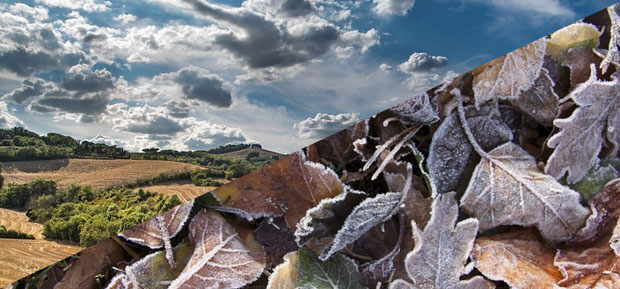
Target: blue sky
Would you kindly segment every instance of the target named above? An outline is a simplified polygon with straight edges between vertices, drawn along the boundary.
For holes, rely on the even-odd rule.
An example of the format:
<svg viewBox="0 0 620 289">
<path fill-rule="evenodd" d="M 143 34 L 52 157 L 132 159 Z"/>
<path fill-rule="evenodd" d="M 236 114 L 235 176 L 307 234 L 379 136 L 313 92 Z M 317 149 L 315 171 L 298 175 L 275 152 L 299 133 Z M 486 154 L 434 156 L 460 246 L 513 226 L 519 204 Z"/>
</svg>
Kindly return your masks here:
<svg viewBox="0 0 620 289">
<path fill-rule="evenodd" d="M 259 142 L 266 148 L 285 153 L 291 152 L 376 113 L 610 5 L 616 1 L 507 0 L 202 0 L 98 1 L 94 0 L 35 0 L 0 3 L 0 105 L 0 127 L 24 126 L 38 133 L 59 132 L 78 138 L 117 144 L 134 151 L 153 146 L 183 150 L 208 149 L 229 143 Z"/>
</svg>

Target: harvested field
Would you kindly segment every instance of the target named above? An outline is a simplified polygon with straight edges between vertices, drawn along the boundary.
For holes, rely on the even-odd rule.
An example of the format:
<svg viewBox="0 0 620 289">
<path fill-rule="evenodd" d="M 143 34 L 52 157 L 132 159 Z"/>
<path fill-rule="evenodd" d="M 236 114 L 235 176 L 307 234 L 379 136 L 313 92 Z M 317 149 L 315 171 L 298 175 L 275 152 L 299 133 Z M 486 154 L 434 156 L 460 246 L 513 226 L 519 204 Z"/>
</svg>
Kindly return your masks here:
<svg viewBox="0 0 620 289">
<path fill-rule="evenodd" d="M 153 177 L 162 173 L 169 174 L 200 169 L 199 166 L 169 161 L 147 160 L 112 160 L 90 159 L 61 159 L 59 160 L 27 161 L 19 162 L 9 162 L 3 163 L 4 167 L 2 175 L 5 177 L 5 183 L 25 183 L 38 178 L 49 179 L 54 180 L 61 187 L 65 187 L 73 184 L 90 185 L 95 188 L 102 189 L 110 187 L 132 183 L 139 179 Z"/>
<path fill-rule="evenodd" d="M 42 239 L 44 238 L 42 234 L 43 229 L 43 225 L 38 223 L 30 222 L 29 219 L 24 212 L 17 211 L 8 209 L 0 208 L 0 225 L 4 226 L 8 230 L 12 230 L 33 235 L 37 239 Z"/>
<path fill-rule="evenodd" d="M 51 265 L 80 251 L 82 248 L 78 246 L 62 244 L 53 241 L 41 240 L 5 239 L 0 239 L 0 247 L 3 248 L 0 257 L 0 287 L 8 285 L 15 281 L 27 276 L 47 266 Z"/>
<path fill-rule="evenodd" d="M 174 182 L 166 182 L 151 186 L 142 187 L 142 189 L 150 191 L 150 192 L 159 193 L 170 195 L 177 195 L 182 202 L 185 202 L 200 196 L 217 188 L 215 187 L 205 187 L 197 186 L 193 185 L 190 181 L 176 181 Z M 223 180 L 216 180 L 222 183 L 225 183 L 229 181 Z"/>
</svg>

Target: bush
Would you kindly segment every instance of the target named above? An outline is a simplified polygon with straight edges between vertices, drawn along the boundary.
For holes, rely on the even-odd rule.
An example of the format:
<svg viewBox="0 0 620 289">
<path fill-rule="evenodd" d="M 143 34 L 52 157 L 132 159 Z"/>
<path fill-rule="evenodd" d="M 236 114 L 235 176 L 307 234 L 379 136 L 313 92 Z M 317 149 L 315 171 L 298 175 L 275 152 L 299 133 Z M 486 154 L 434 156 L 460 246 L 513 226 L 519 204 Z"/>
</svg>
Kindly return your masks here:
<svg viewBox="0 0 620 289">
<path fill-rule="evenodd" d="M 0 225 L 0 238 L 20 239 L 35 239 L 32 235 L 16 231 L 11 229 L 7 230 L 5 227 Z"/>
</svg>

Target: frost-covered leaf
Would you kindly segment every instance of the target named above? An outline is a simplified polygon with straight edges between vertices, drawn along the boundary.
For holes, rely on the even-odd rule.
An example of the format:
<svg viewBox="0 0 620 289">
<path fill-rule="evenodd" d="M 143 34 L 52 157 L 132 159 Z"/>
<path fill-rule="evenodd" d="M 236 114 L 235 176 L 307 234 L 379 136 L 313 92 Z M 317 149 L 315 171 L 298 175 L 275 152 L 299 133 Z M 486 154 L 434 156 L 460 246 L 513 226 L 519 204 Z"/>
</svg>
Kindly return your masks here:
<svg viewBox="0 0 620 289">
<path fill-rule="evenodd" d="M 428 125 L 439 120 L 439 116 L 430 99 L 427 93 L 417 95 L 412 98 L 393 107 L 390 110 L 399 116 L 400 121 L 407 126 L 417 125 L 421 124 Z"/>
<path fill-rule="evenodd" d="M 613 233 L 609 243 L 610 246 L 613 250 L 616 255 L 616 256 L 620 256 L 620 219 L 619 219 L 613 231 Z"/>
<path fill-rule="evenodd" d="M 300 289 L 359 289 L 366 288 L 362 282 L 362 278 L 354 261 L 341 254 L 335 255 L 326 261 L 322 261 L 310 251 L 302 248 L 298 251 L 299 257 L 298 262 L 298 276 L 297 274 L 298 285 Z"/>
<path fill-rule="evenodd" d="M 415 188 L 414 180 L 418 177 L 409 172 L 411 171 L 410 164 L 405 162 L 394 162 L 392 166 L 387 168 L 383 175 L 385 181 L 390 191 L 395 192 L 403 192 L 404 196 L 402 206 L 405 206 L 401 211 L 405 214 L 408 225 L 412 219 L 421 227 L 424 227 L 430 217 L 430 213 L 432 204 L 432 198 L 424 196 L 421 191 Z M 419 165 L 420 169 L 427 178 L 428 176 L 423 166 L 424 159 L 422 154 L 415 147 L 411 146 L 410 147 L 419 158 Z M 429 177 L 427 186 L 432 186 Z"/>
<path fill-rule="evenodd" d="M 211 211 L 201 210 L 192 220 L 189 226 L 189 238 L 195 249 L 188 263 L 178 278 L 173 281 L 168 288 L 173 289 L 181 288 L 186 289 L 194 288 L 231 289 L 240 288 L 254 281 L 262 274 L 264 266 L 264 258 L 262 250 L 246 246 L 245 241 L 229 223 L 218 214 Z"/>
<path fill-rule="evenodd" d="M 295 252 L 291 252 L 284 256 L 284 261 L 276 267 L 273 272 L 269 277 L 267 289 L 297 289 L 298 287 L 297 281 L 298 271 L 298 254 L 295 250 Z"/>
<path fill-rule="evenodd" d="M 340 171 L 344 169 L 350 164 L 361 161 L 361 157 L 355 150 L 353 143 L 356 140 L 364 138 L 368 135 L 368 122 L 367 120 L 361 121 L 354 125 L 333 135 L 331 135 L 307 147 L 307 159 L 314 162 L 322 163 L 332 168 L 337 171 Z"/>
<path fill-rule="evenodd" d="M 134 243 L 154 249 L 165 247 L 166 251 L 166 257 L 171 267 L 174 266 L 174 259 L 172 251 L 172 247 L 170 242 L 182 229 L 193 207 L 194 200 L 182 204 L 163 214 L 157 216 L 136 226 L 129 228 L 118 235 Z"/>
<path fill-rule="evenodd" d="M 619 175 L 617 170 L 610 164 L 602 165 L 595 167 L 591 169 L 588 173 L 582 180 L 571 186 L 571 188 L 580 193 L 584 199 L 584 200 L 588 201 L 596 194 L 601 191 L 608 182 L 614 179 L 618 178 Z"/>
<path fill-rule="evenodd" d="M 570 69 L 570 84 L 571 90 L 577 87 L 577 85 L 586 81 L 590 78 L 591 72 L 590 66 L 592 63 L 597 64 L 601 62 L 601 58 L 596 54 L 592 48 L 584 47 L 579 47 L 577 48 L 573 48 L 569 50 L 562 53 L 563 57 L 563 64 Z"/>
<path fill-rule="evenodd" d="M 407 254 L 406 261 L 406 269 L 411 281 L 397 280 L 390 285 L 390 289 L 401 288 L 440 289 L 447 288 L 458 289 L 469 288 L 473 289 L 494 288 L 493 284 L 479 276 L 464 280 L 460 279 L 464 271 L 466 262 L 471 251 L 478 228 L 478 220 L 471 218 L 456 223 L 458 210 L 454 191 L 440 195 L 433 203 L 432 217 L 422 232 L 413 221 L 415 246 L 414 250 Z"/>
<path fill-rule="evenodd" d="M 300 151 L 291 154 L 286 157 L 223 186 L 215 190 L 214 194 L 224 206 L 238 210 L 248 219 L 263 217 L 279 216 L 284 215 L 288 225 L 292 229 L 305 214 L 307 210 L 318 205 L 322 199 L 334 197 L 343 192 L 344 186 L 335 172 L 321 164 L 307 161 L 304 153 Z"/>
<path fill-rule="evenodd" d="M 79 258 L 72 266 L 68 268 L 62 280 L 56 284 L 54 288 L 74 289 L 95 288 L 97 284 L 95 276 L 107 272 L 113 264 L 114 265 L 125 258 L 124 249 L 112 239 L 108 239 L 86 249 L 80 253 Z"/>
<path fill-rule="evenodd" d="M 451 191 L 463 192 L 466 186 L 472 171 L 480 159 L 466 138 L 465 134 L 457 113 L 454 112 L 444 120 L 433 135 L 427 162 L 429 173 L 436 189 L 439 194 Z M 512 140 L 512 133 L 510 129 L 501 119 L 498 111 L 494 105 L 481 106 L 479 110 L 472 106 L 465 108 L 465 115 L 469 126 L 473 134 L 483 148 L 488 151 L 505 142 Z"/>
<path fill-rule="evenodd" d="M 461 207 L 469 214 L 477 218 L 480 222 L 480 230 L 484 231 L 502 225 L 536 226 L 547 241 L 554 242 L 565 241 L 573 237 L 584 224 L 590 212 L 580 204 L 580 194 L 562 185 L 550 176 L 539 171 L 535 159 L 517 145 L 509 142 L 492 150 L 487 157 L 483 158 L 475 170 L 466 191 L 461 200 Z"/>
<path fill-rule="evenodd" d="M 554 90 L 554 83 L 549 74 L 547 69 L 542 68 L 540 75 L 536 80 L 531 88 L 523 92 L 520 97 L 511 102 L 522 111 L 533 117 L 536 120 L 545 125 L 550 125 L 559 113 L 559 99 Z"/>
<path fill-rule="evenodd" d="M 400 216 L 398 239 L 392 250 L 380 258 L 360 265 L 359 268 L 365 283 L 369 288 L 376 288 L 376 286 L 380 281 L 383 285 L 389 280 L 391 275 L 394 271 L 395 267 L 394 265 L 395 259 L 400 253 L 405 230 L 404 217 L 403 215 Z M 365 240 L 367 244 L 369 242 Z"/>
<path fill-rule="evenodd" d="M 560 60 L 562 57 L 562 52 L 575 47 L 582 47 L 595 48 L 599 46 L 599 37 L 600 33 L 597 27 L 588 23 L 578 22 L 565 27 L 553 33 L 548 42 L 547 53 L 553 56 L 556 60 Z"/>
<path fill-rule="evenodd" d="M 567 181 L 570 185 L 582 179 L 591 167 L 595 165 L 605 137 L 612 148 L 612 155 L 616 154 L 620 140 L 620 86 L 616 77 L 611 81 L 602 81 L 597 79 L 596 68 L 592 64 L 591 69 L 591 77 L 585 82 L 581 84 L 568 95 L 578 106 L 569 118 L 561 119 L 556 119 L 553 124 L 561 130 L 548 140 L 547 145 L 555 150 L 547 161 L 545 172 L 558 179 L 568 172 Z"/>
<path fill-rule="evenodd" d="M 601 240 L 607 238 L 613 230 L 617 220 L 620 216 L 620 185 L 620 179 L 609 181 L 602 191 L 595 195 L 589 202 L 590 209 L 592 213 L 588 218 L 585 225 L 569 243 L 573 246 L 588 246 L 597 243 Z"/>
<path fill-rule="evenodd" d="M 490 100 L 497 99 L 517 99 L 522 93 L 530 88 L 539 76 L 543 63 L 547 42 L 546 38 L 542 38 L 511 52 L 489 63 L 482 72 L 475 76 L 473 82 L 473 89 L 476 101 L 476 105 L 479 106 Z"/>
<path fill-rule="evenodd" d="M 600 67 L 603 73 L 606 73 L 608 69 L 610 64 L 612 64 L 619 68 L 620 64 L 620 54 L 618 49 L 618 45 L 620 45 L 620 17 L 618 14 L 618 9 L 620 9 L 620 5 L 615 4 L 607 8 L 607 10 L 611 24 L 609 29 L 610 37 L 608 49 L 603 60 L 600 65 Z"/>
<path fill-rule="evenodd" d="M 283 217 L 277 217 L 272 219 L 267 219 L 261 222 L 254 232 L 254 237 L 262 246 L 266 255 L 266 264 L 277 266 L 275 265 L 282 263 L 282 259 L 288 252 L 297 251 L 298 247 L 293 232 L 288 227 Z"/>
<path fill-rule="evenodd" d="M 556 283 L 563 278 L 553 263 L 556 251 L 547 247 L 543 244 L 534 230 L 530 229 L 514 229 L 507 233 L 485 236 L 475 240 L 471 255 L 477 269 L 486 277 L 493 280 L 506 282 L 512 289 L 549 288 L 559 288 Z"/>
</svg>

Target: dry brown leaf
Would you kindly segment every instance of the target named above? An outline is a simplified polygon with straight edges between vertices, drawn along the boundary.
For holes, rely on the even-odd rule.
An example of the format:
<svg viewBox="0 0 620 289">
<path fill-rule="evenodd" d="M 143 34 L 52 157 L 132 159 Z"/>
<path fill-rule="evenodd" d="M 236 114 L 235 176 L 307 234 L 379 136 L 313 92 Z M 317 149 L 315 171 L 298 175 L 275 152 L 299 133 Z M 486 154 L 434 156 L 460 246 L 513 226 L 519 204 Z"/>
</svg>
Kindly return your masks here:
<svg viewBox="0 0 620 289">
<path fill-rule="evenodd" d="M 570 74 L 571 90 L 581 83 L 585 82 L 589 79 L 591 74 L 590 65 L 591 63 L 598 64 L 600 63 L 602 59 L 594 53 L 593 49 L 588 47 L 576 47 L 562 53 L 564 61 L 564 65 L 570 68 Z"/>
<path fill-rule="evenodd" d="M 610 154 L 615 155 L 620 144 L 620 86 L 616 77 L 609 81 L 598 80 L 595 66 L 591 64 L 591 74 L 589 79 L 581 84 L 568 95 L 578 106 L 569 118 L 561 119 L 556 119 L 553 124 L 561 130 L 548 140 L 547 145 L 554 150 L 547 162 L 545 169 L 546 173 L 558 179 L 562 178 L 568 172 L 567 181 L 571 185 L 582 179 L 598 160 L 598 156 L 605 138 L 609 143 L 612 149 Z"/>
<path fill-rule="evenodd" d="M 264 258 L 262 250 L 248 247 L 244 244 L 245 238 L 241 237 L 233 227 L 220 215 L 212 211 L 201 210 L 192 220 L 189 226 L 189 237 L 195 248 L 191 258 L 179 277 L 170 284 L 169 289 L 189 289 L 193 288 L 230 289 L 240 288 L 254 281 L 262 274 L 264 266 Z"/>
<path fill-rule="evenodd" d="M 617 3 L 607 8 L 607 10 L 610 20 L 611 27 L 609 28 L 610 38 L 608 49 L 604 58 L 600 65 L 600 67 L 603 73 L 606 73 L 610 64 L 616 65 L 616 67 L 620 66 L 620 55 L 618 49 L 618 45 L 620 45 L 620 16 L 618 15 L 618 11 L 620 7 Z"/>
<path fill-rule="evenodd" d="M 564 277 L 558 284 L 564 287 L 571 289 L 611 289 L 620 288 L 620 257 L 617 256 L 609 245 L 605 240 L 594 246 L 583 249 L 577 249 L 559 250 L 555 258 L 555 264 L 560 270 Z"/>
<path fill-rule="evenodd" d="M 473 289 L 494 288 L 493 284 L 478 275 L 465 281 L 460 279 L 465 270 L 465 264 L 469 256 L 478 228 L 478 220 L 471 218 L 456 223 L 458 210 L 454 191 L 437 196 L 433 204 L 432 218 L 422 232 L 413 221 L 415 248 L 406 256 L 406 270 L 413 284 L 401 279 L 396 280 L 390 285 L 390 289 L 422 288 L 427 289 L 442 289 L 446 288 L 459 289 L 469 288 Z"/>
<path fill-rule="evenodd" d="M 295 252 L 291 252 L 284 256 L 284 262 L 280 264 L 276 267 L 271 275 L 268 282 L 267 289 L 294 289 L 298 288 L 297 284 L 298 262 L 298 254 L 295 250 Z"/>
<path fill-rule="evenodd" d="M 597 193 L 589 202 L 591 213 L 590 217 L 587 219 L 586 224 L 569 243 L 572 246 L 591 246 L 608 237 L 614 229 L 617 220 L 620 216 L 620 188 L 620 178 L 607 183 L 601 192 Z"/>
<path fill-rule="evenodd" d="M 557 283 L 562 277 L 560 271 L 554 266 L 553 262 L 556 251 L 543 245 L 534 229 L 514 229 L 507 233 L 481 237 L 475 240 L 471 255 L 475 263 L 476 268 L 486 277 L 493 280 L 505 282 L 515 289 L 548 288 L 558 288 Z"/>
<path fill-rule="evenodd" d="M 361 157 L 355 150 L 353 143 L 355 140 L 365 138 L 368 134 L 368 121 L 361 121 L 354 125 L 333 135 L 327 137 L 308 146 L 307 149 L 308 160 L 315 162 L 322 163 L 332 168 L 336 171 L 340 171 L 346 168 L 349 164 L 361 161 Z"/>
<path fill-rule="evenodd" d="M 512 100 L 516 99 L 525 91 L 531 87 L 539 76 L 543 63 L 547 42 L 546 38 L 542 38 L 511 52 L 489 63 L 482 72 L 474 77 L 473 84 L 473 88 L 477 107 L 490 100 L 497 99 L 508 99 Z"/>
<path fill-rule="evenodd" d="M 289 155 L 280 160 L 251 173 L 233 182 L 227 184 L 215 190 L 214 194 L 220 201 L 222 205 L 238 210 L 248 219 L 277 216 L 284 215 L 289 228 L 293 229 L 300 219 L 305 215 L 307 210 L 318 205 L 322 199 L 334 197 L 343 192 L 344 186 L 335 172 L 321 164 L 307 161 L 304 153 L 300 151 Z"/>
<path fill-rule="evenodd" d="M 571 239 L 585 223 L 591 211 L 580 205 L 580 194 L 564 186 L 551 177 L 539 171 L 536 160 L 521 148 L 513 143 L 507 143 L 496 148 L 483 158 L 476 168 L 465 193 L 461 200 L 461 207 L 469 214 L 477 218 L 480 222 L 480 230 L 484 231 L 502 225 L 536 226 L 547 241 L 554 242 L 561 242 Z"/>
<path fill-rule="evenodd" d="M 193 207 L 194 199 L 172 209 L 167 212 L 133 227 L 129 228 L 118 235 L 134 243 L 154 249 L 165 247 L 166 253 L 166 257 L 171 267 L 174 267 L 174 258 L 172 252 L 171 239 L 175 237 L 182 229 Z"/>
<path fill-rule="evenodd" d="M 559 99 L 554 90 L 554 83 L 549 74 L 547 69 L 542 68 L 541 74 L 536 80 L 531 88 L 523 92 L 520 97 L 512 101 L 512 103 L 524 112 L 531 116 L 536 120 L 545 125 L 551 125 L 553 121 L 559 113 Z"/>
<path fill-rule="evenodd" d="M 616 255 L 616 256 L 620 256 L 620 219 L 619 219 L 615 227 L 611 238 L 609 244 L 610 242 L 610 246 L 613 250 Z"/>
<path fill-rule="evenodd" d="M 275 217 L 277 218 L 263 220 L 254 232 L 254 237 L 262 246 L 266 254 L 266 262 L 268 265 L 275 266 L 283 262 L 282 258 L 288 253 L 297 250 L 298 248 L 293 232 L 289 229 L 283 217 Z"/>
</svg>

